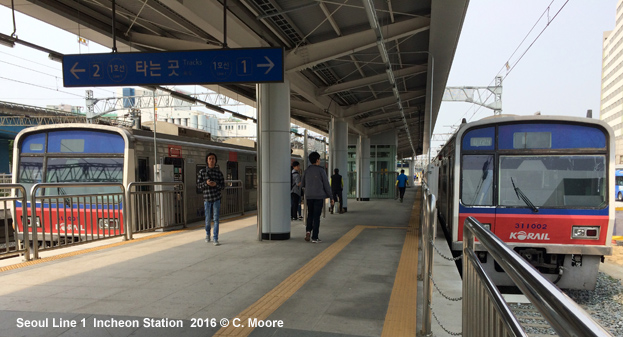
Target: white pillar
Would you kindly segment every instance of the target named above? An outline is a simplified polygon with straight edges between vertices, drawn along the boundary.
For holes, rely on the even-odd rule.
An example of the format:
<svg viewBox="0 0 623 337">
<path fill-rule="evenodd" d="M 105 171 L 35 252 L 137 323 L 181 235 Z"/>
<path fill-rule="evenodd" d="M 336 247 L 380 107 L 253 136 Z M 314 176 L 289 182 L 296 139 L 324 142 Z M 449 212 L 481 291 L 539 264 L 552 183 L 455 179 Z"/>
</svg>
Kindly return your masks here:
<svg viewBox="0 0 623 337">
<path fill-rule="evenodd" d="M 358 186 L 358 200 L 365 201 L 370 201 L 370 138 L 362 136 L 359 136 L 357 150 L 357 175 L 358 175 L 357 179 L 359 183 Z"/>
<path fill-rule="evenodd" d="M 287 80 L 283 83 L 259 84 L 258 103 L 258 118 L 260 122 L 259 146 L 258 152 L 261 157 L 260 163 L 261 205 L 260 219 L 262 239 L 277 240 L 286 240 L 290 238 L 291 229 L 290 218 L 290 135 L 290 86 Z"/>
<path fill-rule="evenodd" d="M 342 120 L 334 119 L 333 124 L 332 134 L 334 141 L 333 147 L 335 160 L 331 165 L 333 169 L 338 168 L 340 174 L 343 178 L 343 203 L 342 207 L 346 212 L 348 203 L 346 198 L 348 189 L 348 167 L 347 163 L 348 159 L 348 123 Z M 333 171 L 329 172 L 329 176 L 333 175 Z"/>
</svg>

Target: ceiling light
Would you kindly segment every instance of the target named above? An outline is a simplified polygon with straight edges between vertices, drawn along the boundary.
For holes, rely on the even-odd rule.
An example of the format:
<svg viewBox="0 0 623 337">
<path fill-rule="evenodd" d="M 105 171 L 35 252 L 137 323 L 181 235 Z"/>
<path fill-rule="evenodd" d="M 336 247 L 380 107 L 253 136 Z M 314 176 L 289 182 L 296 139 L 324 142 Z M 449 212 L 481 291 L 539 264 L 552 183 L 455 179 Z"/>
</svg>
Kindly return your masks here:
<svg viewBox="0 0 623 337">
<path fill-rule="evenodd" d="M 14 47 L 15 43 L 15 38 L 2 34 L 0 34 L 0 45 L 6 46 L 12 48 Z"/>
<path fill-rule="evenodd" d="M 50 52 L 48 56 L 48 57 L 50 60 L 62 63 L 63 61 L 63 55 L 55 53 Z"/>
</svg>

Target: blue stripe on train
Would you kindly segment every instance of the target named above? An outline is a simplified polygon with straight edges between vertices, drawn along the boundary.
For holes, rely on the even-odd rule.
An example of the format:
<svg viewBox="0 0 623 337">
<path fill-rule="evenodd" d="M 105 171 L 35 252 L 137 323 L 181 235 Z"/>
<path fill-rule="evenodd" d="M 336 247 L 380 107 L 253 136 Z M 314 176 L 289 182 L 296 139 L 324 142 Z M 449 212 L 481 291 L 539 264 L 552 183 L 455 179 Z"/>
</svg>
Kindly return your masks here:
<svg viewBox="0 0 623 337">
<path fill-rule="evenodd" d="M 605 216 L 609 216 L 609 208 L 594 210 L 596 209 L 557 209 L 539 208 L 539 212 L 535 213 L 529 208 L 495 208 L 491 207 L 487 208 L 473 207 L 467 207 L 463 205 L 459 205 L 459 213 L 466 213 L 493 214 L 495 213 L 500 214 L 527 214 L 532 215 L 536 214 L 551 215 L 582 215 Z"/>
</svg>

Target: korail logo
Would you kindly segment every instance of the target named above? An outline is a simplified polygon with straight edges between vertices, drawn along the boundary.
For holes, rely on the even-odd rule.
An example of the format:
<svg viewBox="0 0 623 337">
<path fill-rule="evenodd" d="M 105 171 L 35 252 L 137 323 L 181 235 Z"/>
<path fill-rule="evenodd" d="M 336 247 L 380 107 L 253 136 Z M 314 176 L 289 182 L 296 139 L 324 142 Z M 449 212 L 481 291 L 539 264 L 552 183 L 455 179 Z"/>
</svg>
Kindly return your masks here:
<svg viewBox="0 0 623 337">
<path fill-rule="evenodd" d="M 527 239 L 528 240 L 545 240 L 549 241 L 548 233 L 527 233 L 524 231 L 520 231 L 518 232 L 511 232 L 510 235 L 509 239 L 521 240 L 522 241 Z"/>
</svg>

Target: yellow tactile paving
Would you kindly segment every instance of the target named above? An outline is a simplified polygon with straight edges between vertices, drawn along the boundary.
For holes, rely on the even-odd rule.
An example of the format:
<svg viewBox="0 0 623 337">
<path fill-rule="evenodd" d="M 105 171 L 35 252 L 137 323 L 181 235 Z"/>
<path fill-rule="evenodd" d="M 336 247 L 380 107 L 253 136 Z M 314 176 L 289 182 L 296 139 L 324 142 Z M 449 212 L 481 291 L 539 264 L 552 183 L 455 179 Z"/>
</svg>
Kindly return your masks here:
<svg viewBox="0 0 623 337">
<path fill-rule="evenodd" d="M 418 247 L 419 241 L 418 236 L 420 209 L 421 204 L 416 202 L 413 207 L 409 224 L 391 295 L 389 304 L 381 336 L 415 336 L 417 331 L 416 314 L 417 316 L 417 289 L 418 257 Z M 420 193 L 418 193 L 415 200 L 419 197 Z"/>
<path fill-rule="evenodd" d="M 310 279 L 342 250 L 366 228 L 382 228 L 377 226 L 357 226 L 351 230 L 305 265 L 282 282 L 261 298 L 235 317 L 240 319 L 240 322 L 246 322 L 250 318 L 260 320 L 265 320 L 286 301 Z M 221 329 L 213 336 L 247 336 L 255 329 L 252 327 L 235 327 L 231 325 Z"/>
<path fill-rule="evenodd" d="M 409 227 L 363 226 L 357 226 L 351 230 L 309 262 L 286 279 L 257 301 L 235 317 L 241 322 L 246 322 L 250 319 L 265 320 L 340 252 L 365 229 L 407 229 L 407 237 L 412 236 L 416 238 L 407 239 L 405 243 L 411 245 L 406 251 L 415 254 L 415 266 L 409 266 L 414 257 L 404 258 L 405 252 L 404 247 L 398 271 L 404 281 L 401 285 L 402 288 L 409 288 L 395 296 L 396 286 L 392 292 L 392 299 L 396 296 L 402 296 L 406 293 L 412 293 L 416 295 L 417 285 L 417 251 L 418 247 L 417 230 L 417 221 L 419 221 L 419 205 L 417 209 L 413 209 Z M 415 310 L 416 306 L 415 297 L 411 304 L 408 299 L 400 302 L 402 303 L 394 306 L 399 315 L 392 314 L 389 318 L 395 320 L 406 320 L 415 322 Z M 247 336 L 253 331 L 255 327 L 242 326 L 236 327 L 232 324 L 219 330 L 214 336 L 232 336 L 243 337 Z M 413 310 L 409 307 L 406 313 L 399 313 L 407 303 L 413 306 Z M 414 272 L 412 277 L 405 276 Z M 402 273 L 400 269 L 408 269 Z M 413 251 L 413 242 L 416 250 Z M 412 311 L 414 316 L 409 316 Z M 416 331 L 414 326 L 411 331 Z"/>
<path fill-rule="evenodd" d="M 203 225 L 199 225 L 177 230 L 155 234 L 140 238 L 136 238 L 131 240 L 113 243 L 91 248 L 56 255 L 24 262 L 2 267 L 0 267 L 0 273 L 5 271 L 17 269 L 29 266 L 47 262 L 61 259 L 84 254 L 92 252 L 142 241 L 160 237 L 170 235 L 189 230 L 193 230 L 199 227 L 203 227 Z M 225 220 L 221 220 L 221 223 L 225 223 L 249 216 L 238 216 L 240 217 L 230 218 Z M 239 228 L 228 228 L 228 231 L 234 230 Z"/>
</svg>

